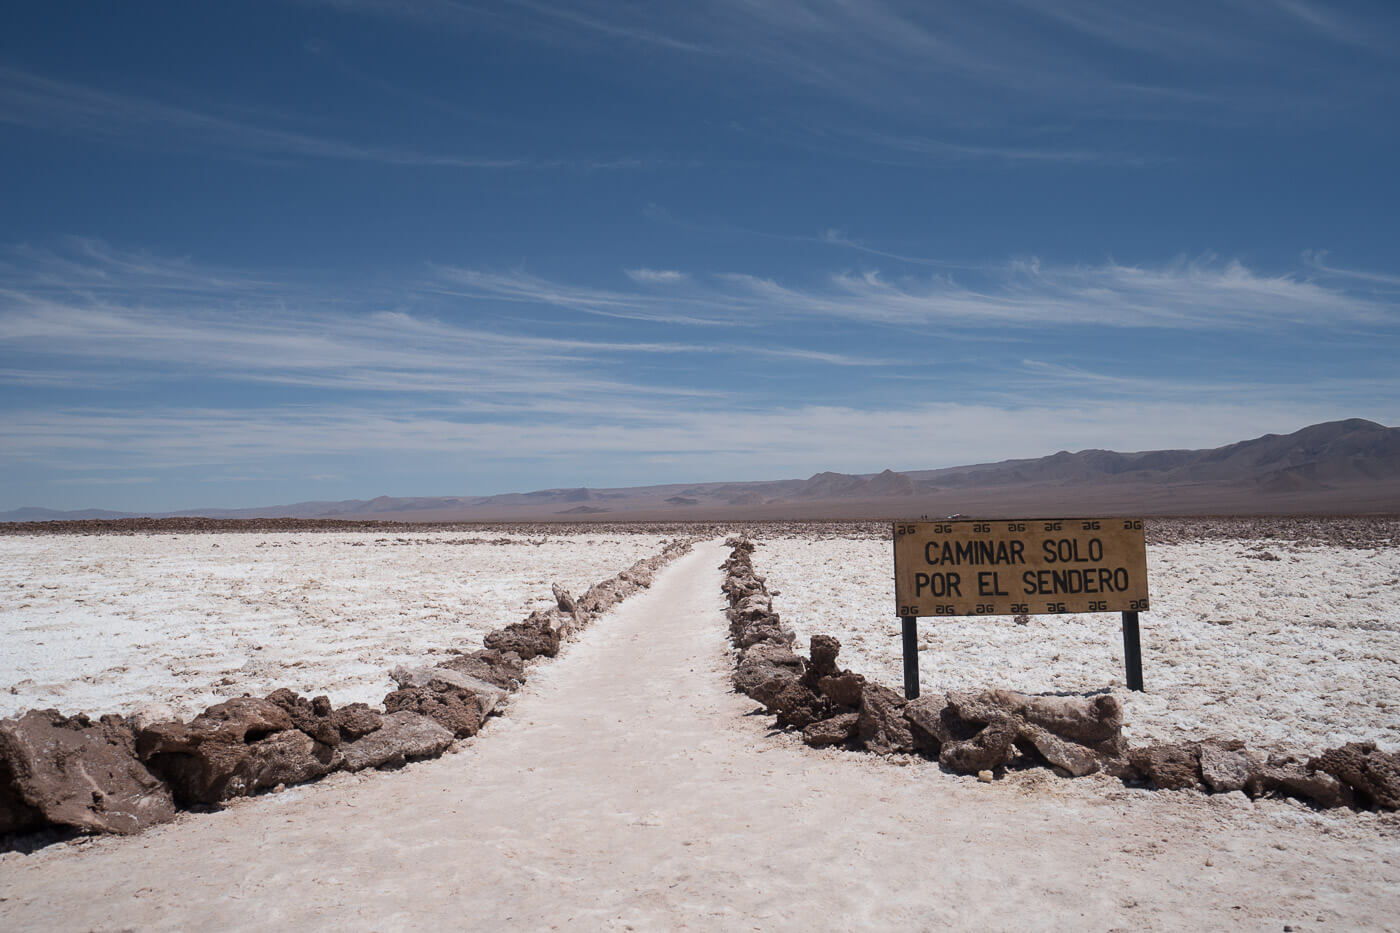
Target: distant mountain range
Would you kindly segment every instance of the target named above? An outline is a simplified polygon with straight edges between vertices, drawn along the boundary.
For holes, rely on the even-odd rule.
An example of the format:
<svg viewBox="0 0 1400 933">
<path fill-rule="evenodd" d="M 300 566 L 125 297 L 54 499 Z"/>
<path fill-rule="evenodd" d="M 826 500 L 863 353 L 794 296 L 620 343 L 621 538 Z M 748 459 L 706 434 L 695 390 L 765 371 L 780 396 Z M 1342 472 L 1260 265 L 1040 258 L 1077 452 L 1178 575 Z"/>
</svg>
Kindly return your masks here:
<svg viewBox="0 0 1400 933">
<path fill-rule="evenodd" d="M 1134 514 L 1400 512 L 1400 429 L 1358 419 L 1317 424 L 1288 435 L 1268 435 L 1213 449 L 1123 453 L 1105 450 L 1063 451 L 1045 457 L 930 470 L 865 474 L 818 473 L 806 479 L 669 485 L 610 489 L 569 488 L 481 497 L 387 497 L 242 509 L 206 509 L 167 513 L 154 517 L 199 516 L 214 518 L 321 518 L 423 521 L 468 521 L 718 519 L 890 518 L 930 515 Z M 151 513 L 24 508 L 0 514 L 0 521 L 15 522 L 142 517 Z"/>
</svg>

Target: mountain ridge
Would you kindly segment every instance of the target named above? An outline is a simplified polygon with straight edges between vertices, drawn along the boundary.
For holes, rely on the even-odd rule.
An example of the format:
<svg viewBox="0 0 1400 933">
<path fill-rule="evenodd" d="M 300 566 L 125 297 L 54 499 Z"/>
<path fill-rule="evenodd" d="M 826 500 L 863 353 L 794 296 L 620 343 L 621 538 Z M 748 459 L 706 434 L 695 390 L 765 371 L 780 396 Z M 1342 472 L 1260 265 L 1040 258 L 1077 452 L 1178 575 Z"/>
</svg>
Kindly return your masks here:
<svg viewBox="0 0 1400 933">
<path fill-rule="evenodd" d="M 977 509 L 990 516 L 999 509 L 1109 509 L 1141 503 L 1144 513 L 1169 514 L 1224 509 L 1251 512 L 1351 510 L 1400 512 L 1400 430 L 1359 418 L 1311 425 L 1290 434 L 1267 434 L 1216 448 L 1121 452 L 1098 449 L 936 469 L 855 474 L 821 471 L 805 479 L 677 484 L 619 488 L 564 487 L 490 496 L 403 497 L 381 496 L 366 500 L 315 501 L 245 509 L 198 509 L 159 513 L 87 509 L 68 512 L 30 507 L 0 513 L 0 523 L 139 517 L 403 519 L 418 521 L 558 520 L 592 516 L 609 518 L 814 517 L 865 517 Z"/>
</svg>

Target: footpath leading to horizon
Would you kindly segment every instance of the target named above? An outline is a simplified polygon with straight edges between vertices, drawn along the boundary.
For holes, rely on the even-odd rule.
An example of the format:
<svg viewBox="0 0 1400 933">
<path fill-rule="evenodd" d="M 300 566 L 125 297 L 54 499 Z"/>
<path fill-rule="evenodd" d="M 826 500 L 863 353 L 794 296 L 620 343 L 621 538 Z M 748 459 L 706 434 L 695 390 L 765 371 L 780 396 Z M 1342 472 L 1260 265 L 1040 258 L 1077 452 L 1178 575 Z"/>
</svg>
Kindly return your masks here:
<svg viewBox="0 0 1400 933">
<path fill-rule="evenodd" d="M 1311 813 L 1279 802 L 1243 806 L 1187 793 L 1114 790 L 1109 782 L 1020 777 L 990 785 L 942 774 L 935 764 L 808 749 L 790 735 L 773 735 L 748 699 L 730 690 L 718 542 L 707 542 L 660 573 L 653 586 L 592 626 L 553 663 L 536 668 L 507 713 L 456 754 L 395 772 L 347 775 L 238 803 L 215 815 L 187 815 L 138 837 L 112 838 L 0 857 L 0 927 L 7 929 L 396 929 L 437 924 L 456 929 L 760 929 L 1132 927 L 1336 928 L 1392 924 L 1400 906 L 1400 841 L 1366 816 Z"/>
</svg>

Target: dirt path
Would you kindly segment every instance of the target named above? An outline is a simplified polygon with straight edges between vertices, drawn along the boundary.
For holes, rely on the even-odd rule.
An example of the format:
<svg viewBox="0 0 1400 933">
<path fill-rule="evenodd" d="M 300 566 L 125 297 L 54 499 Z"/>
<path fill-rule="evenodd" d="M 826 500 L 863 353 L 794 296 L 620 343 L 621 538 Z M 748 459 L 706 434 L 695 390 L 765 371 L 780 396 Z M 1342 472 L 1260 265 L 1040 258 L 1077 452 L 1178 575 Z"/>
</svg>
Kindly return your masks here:
<svg viewBox="0 0 1400 933">
<path fill-rule="evenodd" d="M 390 774 L 348 775 L 238 804 L 216 815 L 190 816 L 137 838 L 100 840 L 0 859 L 0 929 L 234 928 L 399 929 L 437 924 L 456 929 L 639 929 L 1055 928 L 1383 928 L 1400 918 L 1400 842 L 1393 817 L 1313 813 L 1289 805 L 1126 790 L 1112 785 L 1023 777 L 987 785 L 942 774 L 927 762 L 899 765 L 852 753 L 808 751 L 788 736 L 771 736 L 747 699 L 730 691 L 718 570 L 724 551 L 710 542 L 661 573 L 654 586 L 596 624 L 558 660 L 538 668 L 509 711 L 462 753 Z"/>
</svg>

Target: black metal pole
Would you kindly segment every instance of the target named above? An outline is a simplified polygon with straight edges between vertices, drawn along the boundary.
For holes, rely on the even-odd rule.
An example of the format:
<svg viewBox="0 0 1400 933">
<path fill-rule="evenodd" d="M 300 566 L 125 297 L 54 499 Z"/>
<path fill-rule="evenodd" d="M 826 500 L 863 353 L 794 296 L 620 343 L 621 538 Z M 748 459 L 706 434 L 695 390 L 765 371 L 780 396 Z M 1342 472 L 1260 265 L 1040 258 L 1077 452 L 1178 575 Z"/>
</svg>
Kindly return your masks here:
<svg viewBox="0 0 1400 933">
<path fill-rule="evenodd" d="M 920 695 L 919 680 L 917 633 L 917 616 L 901 616 L 905 697 L 909 700 L 917 699 Z"/>
<path fill-rule="evenodd" d="M 1139 623 L 1139 613 L 1135 611 L 1124 611 L 1122 615 L 1122 626 L 1125 655 L 1126 681 L 1129 690 L 1141 692 L 1143 688 Z"/>
</svg>

